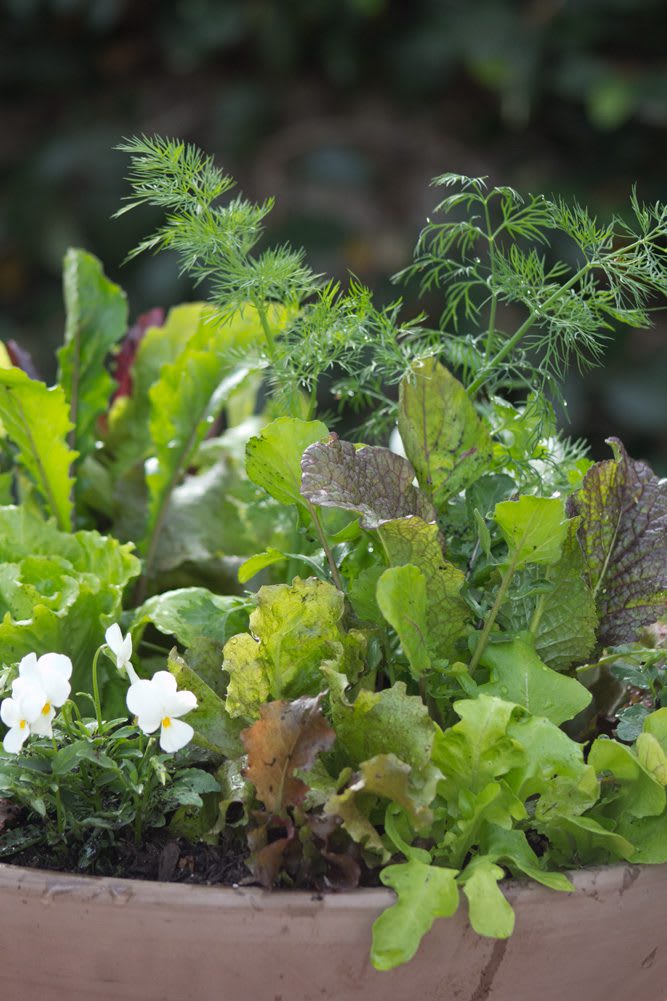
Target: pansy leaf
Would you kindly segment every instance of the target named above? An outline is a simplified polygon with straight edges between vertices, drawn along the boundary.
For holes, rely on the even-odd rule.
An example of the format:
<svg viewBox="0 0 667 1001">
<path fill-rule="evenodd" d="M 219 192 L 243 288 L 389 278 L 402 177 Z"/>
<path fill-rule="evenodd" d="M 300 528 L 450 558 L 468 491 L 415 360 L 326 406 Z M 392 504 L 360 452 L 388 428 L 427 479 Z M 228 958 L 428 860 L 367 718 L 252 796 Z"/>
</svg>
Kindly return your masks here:
<svg viewBox="0 0 667 1001">
<path fill-rule="evenodd" d="M 600 618 L 599 642 L 603 645 L 611 645 L 635 641 L 641 627 L 655 622 L 667 609 L 667 481 L 660 480 L 647 465 L 630 458 L 619 440 L 609 439 L 615 454 L 614 459 L 595 464 L 585 475 L 582 487 L 569 501 L 570 513 L 580 515 L 581 519 L 578 535 L 585 558 L 587 579 L 595 597 Z"/>
<path fill-rule="evenodd" d="M 458 870 L 429 865 L 414 859 L 403 864 L 391 865 L 382 870 L 380 878 L 383 884 L 395 890 L 398 896 L 397 901 L 377 918 L 373 926 L 371 957 L 374 967 L 379 970 L 389 970 L 410 960 L 415 954 L 423 937 L 429 931 L 436 917 L 450 917 L 458 907 L 459 893 L 456 881 Z"/>
<path fill-rule="evenodd" d="M 315 505 L 339 508 L 360 513 L 362 527 L 372 530 L 385 521 L 409 515 L 416 515 L 427 521 L 435 521 L 435 511 L 429 501 L 414 485 L 414 470 L 408 460 L 386 448 L 369 446 L 358 449 L 350 442 L 341 440 L 333 433 L 326 442 L 315 442 L 305 450 L 301 463 L 302 473 L 301 494 Z"/>
<path fill-rule="evenodd" d="M 434 358 L 419 361 L 404 378 L 400 387 L 398 426 L 407 456 L 415 470 L 420 484 L 438 508 L 488 470 L 492 454 L 492 443 L 487 427 L 478 415 L 462 384 Z"/>
</svg>

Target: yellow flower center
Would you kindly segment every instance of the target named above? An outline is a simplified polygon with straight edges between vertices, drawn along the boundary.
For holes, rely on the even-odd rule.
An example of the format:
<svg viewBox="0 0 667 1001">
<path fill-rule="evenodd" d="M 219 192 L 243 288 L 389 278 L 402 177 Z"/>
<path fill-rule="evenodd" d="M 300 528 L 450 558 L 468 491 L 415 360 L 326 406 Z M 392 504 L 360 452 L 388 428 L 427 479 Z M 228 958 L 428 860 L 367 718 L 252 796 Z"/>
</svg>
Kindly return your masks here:
<svg viewBox="0 0 667 1001">
<path fill-rule="evenodd" d="M 162 727 L 167 728 L 171 726 L 171 721 L 170 717 L 167 716 L 163 718 L 162 723 Z"/>
<path fill-rule="evenodd" d="M 19 728 L 22 730 L 26 728 L 27 726 L 27 722 L 25 719 L 21 719 L 19 723 Z"/>
<path fill-rule="evenodd" d="M 41 711 L 42 715 L 48 715 L 50 712 L 51 708 L 51 704 L 47 701 L 44 705 Z"/>
</svg>

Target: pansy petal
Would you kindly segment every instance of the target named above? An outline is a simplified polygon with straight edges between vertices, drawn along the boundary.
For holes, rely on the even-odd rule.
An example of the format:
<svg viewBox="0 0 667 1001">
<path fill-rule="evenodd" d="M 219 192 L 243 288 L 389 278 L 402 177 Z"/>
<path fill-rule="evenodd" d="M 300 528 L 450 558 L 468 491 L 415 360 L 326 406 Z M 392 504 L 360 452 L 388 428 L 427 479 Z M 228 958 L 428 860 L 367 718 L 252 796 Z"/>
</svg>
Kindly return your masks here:
<svg viewBox="0 0 667 1001">
<path fill-rule="evenodd" d="M 161 730 L 160 737 L 160 746 L 162 750 L 168 753 L 174 753 L 182 748 L 191 741 L 194 734 L 194 729 L 189 724 L 178 719 L 169 718 L 168 726 L 163 723 Z"/>
<path fill-rule="evenodd" d="M 22 658 L 19 664 L 18 670 L 21 677 L 35 677 L 38 661 L 35 653 L 31 652 Z"/>
<path fill-rule="evenodd" d="M 55 711 L 51 706 L 47 713 L 42 712 L 35 720 L 30 723 L 30 729 L 31 733 L 38 736 L 49 737 L 53 737 L 52 725 L 52 721 L 55 716 Z"/>
<path fill-rule="evenodd" d="M 30 722 L 40 714 L 45 703 L 49 701 L 47 694 L 41 686 L 26 678 L 16 678 L 12 686 L 12 696 L 17 705 L 18 719 L 24 718 Z"/>
<path fill-rule="evenodd" d="M 13 727 L 19 722 L 20 714 L 18 704 L 16 700 L 12 698 L 5 698 L 0 705 L 0 718 L 5 725 L 9 727 Z"/>
<path fill-rule="evenodd" d="M 158 705 L 161 707 L 161 699 L 156 699 L 156 692 L 150 680 L 146 679 L 140 679 L 129 687 L 126 696 L 126 702 L 129 712 L 137 716 L 145 712 L 153 713 Z M 157 708 L 158 715 L 161 710 Z"/>
<path fill-rule="evenodd" d="M 106 643 L 112 652 L 117 656 L 122 646 L 123 639 L 120 627 L 117 623 L 114 623 L 108 627 L 105 633 L 105 639 Z"/>
<path fill-rule="evenodd" d="M 63 705 L 69 697 L 71 689 L 69 681 L 64 678 L 54 675 L 43 679 L 43 686 L 49 700 L 54 706 L 59 707 Z"/>
<path fill-rule="evenodd" d="M 160 692 L 162 697 L 169 695 L 177 690 L 177 683 L 175 678 L 169 671 L 158 671 L 153 676 L 151 680 L 154 685 L 156 690 Z"/>
<path fill-rule="evenodd" d="M 192 692 L 185 690 L 178 691 L 170 695 L 165 701 L 165 710 L 167 715 L 175 717 L 180 717 L 191 711 L 197 707 L 197 698 Z"/>
<path fill-rule="evenodd" d="M 28 726 L 22 727 L 17 726 L 9 729 L 3 740 L 3 748 L 7 753 L 18 754 L 30 733 Z"/>
<path fill-rule="evenodd" d="M 43 678 L 46 677 L 55 676 L 67 680 L 71 677 L 73 668 L 71 659 L 65 655 L 57 653 L 48 653 L 41 656 L 37 662 L 40 674 Z"/>
<path fill-rule="evenodd" d="M 136 718 L 139 729 L 146 734 L 152 734 L 160 727 L 163 718 L 161 714 L 157 715 L 153 713 L 140 713 Z"/>
</svg>

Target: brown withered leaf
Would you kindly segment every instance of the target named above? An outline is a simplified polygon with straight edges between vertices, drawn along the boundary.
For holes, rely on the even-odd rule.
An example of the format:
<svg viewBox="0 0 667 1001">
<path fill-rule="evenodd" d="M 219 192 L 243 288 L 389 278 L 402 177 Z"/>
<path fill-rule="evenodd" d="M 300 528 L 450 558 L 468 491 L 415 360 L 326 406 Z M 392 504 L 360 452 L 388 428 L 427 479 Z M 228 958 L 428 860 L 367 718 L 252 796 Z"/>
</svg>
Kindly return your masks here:
<svg viewBox="0 0 667 1001">
<path fill-rule="evenodd" d="M 303 800 L 308 788 L 305 782 L 294 774 L 297 769 L 306 770 L 312 766 L 318 754 L 332 747 L 336 736 L 321 712 L 322 694 L 314 698 L 303 697 L 292 702 L 278 701 L 266 703 L 260 707 L 260 719 L 240 733 L 248 758 L 248 764 L 243 775 L 254 785 L 257 797 L 272 815 L 282 816 L 288 806 L 298 806 Z"/>
</svg>

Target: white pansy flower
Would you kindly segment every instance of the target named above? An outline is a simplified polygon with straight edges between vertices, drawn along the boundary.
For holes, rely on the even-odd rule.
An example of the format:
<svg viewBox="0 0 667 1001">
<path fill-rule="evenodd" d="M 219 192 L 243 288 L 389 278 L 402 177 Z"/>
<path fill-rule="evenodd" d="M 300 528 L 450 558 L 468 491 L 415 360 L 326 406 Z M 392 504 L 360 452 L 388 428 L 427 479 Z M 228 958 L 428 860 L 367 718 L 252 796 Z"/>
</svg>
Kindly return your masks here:
<svg viewBox="0 0 667 1001">
<path fill-rule="evenodd" d="M 45 694 L 45 701 L 48 705 L 45 715 L 52 709 L 62 706 L 69 697 L 71 689 L 69 680 L 72 673 L 72 663 L 69 657 L 56 653 L 47 653 L 38 658 L 35 653 L 30 653 L 19 662 L 19 675 L 12 685 L 12 694 L 15 695 L 16 686 L 25 683 L 29 683 L 42 689 Z M 50 719 L 56 714 L 53 712 Z"/>
<path fill-rule="evenodd" d="M 33 733 L 38 733 L 44 728 L 41 722 L 43 708 L 47 701 L 46 693 L 37 685 L 26 680 L 17 679 L 14 683 L 12 690 L 12 697 L 4 699 L 0 706 L 0 719 L 9 729 L 3 740 L 3 748 L 7 753 L 18 754 L 27 738 Z M 49 730 L 52 716 L 49 716 L 48 723 Z"/>
<path fill-rule="evenodd" d="M 197 699 L 191 691 L 178 691 L 176 680 L 168 671 L 158 671 L 149 679 L 141 679 L 132 684 L 128 690 L 126 700 L 128 709 L 137 719 L 137 724 L 144 733 L 150 734 L 160 728 L 160 746 L 165 752 L 173 753 L 185 746 L 193 737 L 194 729 L 179 718 L 197 707 Z"/>
<path fill-rule="evenodd" d="M 132 639 L 130 632 L 124 638 L 120 627 L 117 623 L 113 623 L 105 632 L 105 641 L 114 656 L 117 668 L 121 674 L 126 674 L 132 685 L 140 680 L 131 662 L 132 650 L 133 650 Z"/>
</svg>

